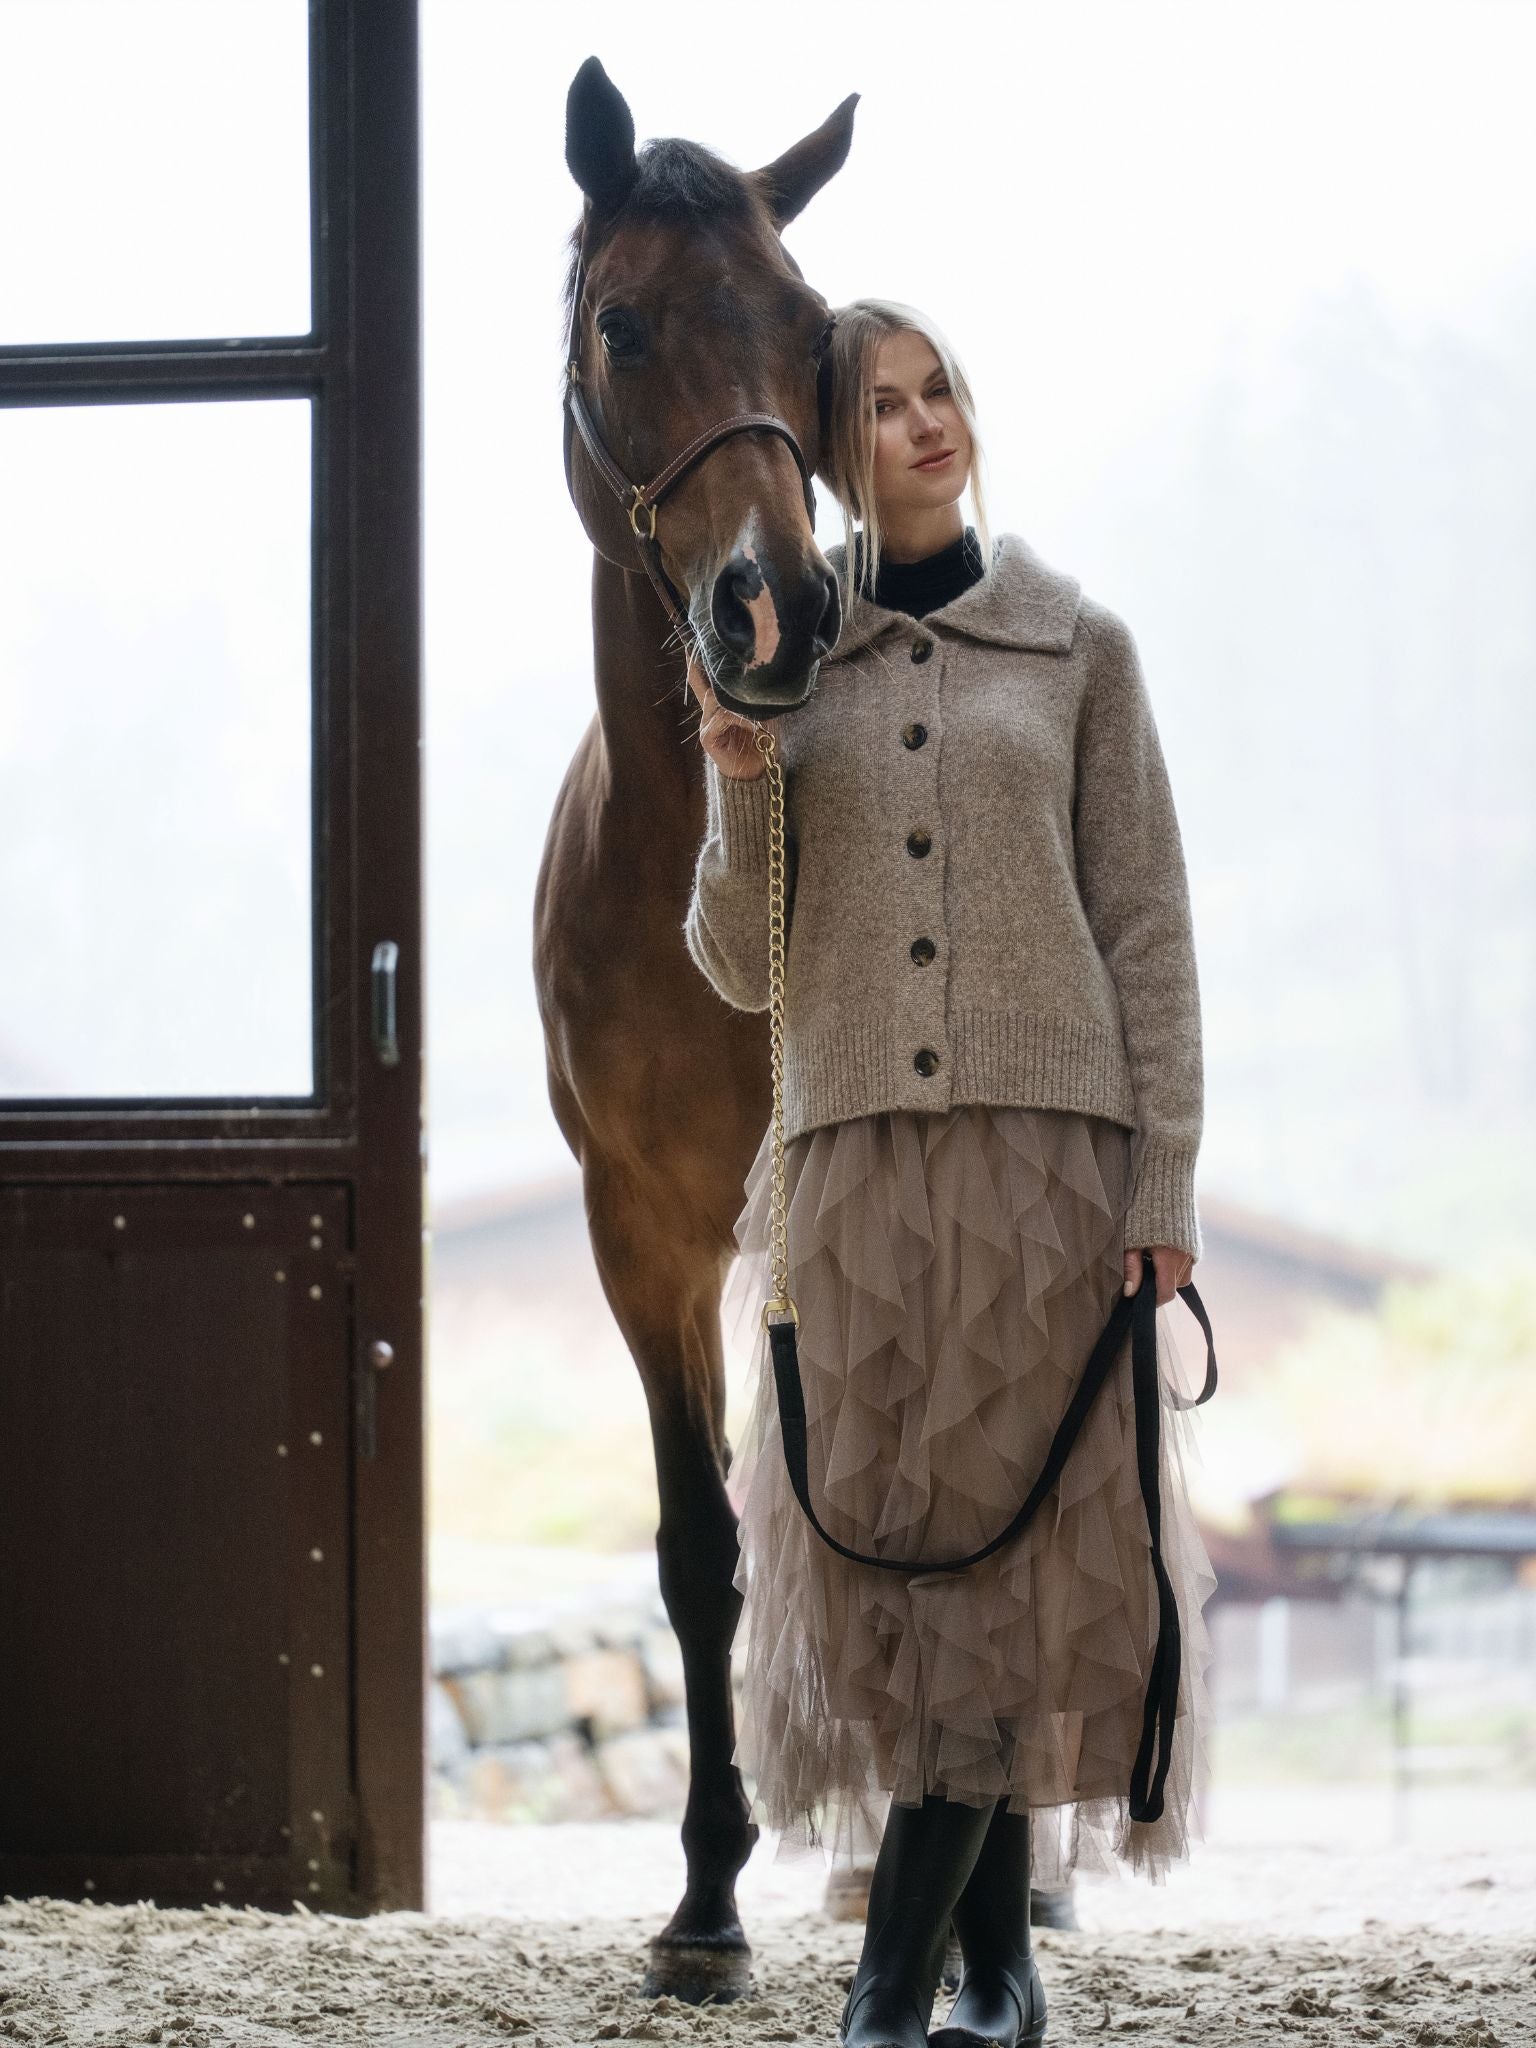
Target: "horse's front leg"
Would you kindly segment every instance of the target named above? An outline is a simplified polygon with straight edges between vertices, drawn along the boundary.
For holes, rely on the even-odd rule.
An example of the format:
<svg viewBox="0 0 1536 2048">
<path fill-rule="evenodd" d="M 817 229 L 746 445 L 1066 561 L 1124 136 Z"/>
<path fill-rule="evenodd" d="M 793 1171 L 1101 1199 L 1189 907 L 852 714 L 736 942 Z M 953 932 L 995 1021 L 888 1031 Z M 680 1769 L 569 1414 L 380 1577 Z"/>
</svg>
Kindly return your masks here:
<svg viewBox="0 0 1536 2048">
<path fill-rule="evenodd" d="M 738 1556 L 736 1518 L 725 1490 L 724 1364 L 719 1315 L 721 1254 L 701 1250 L 696 1271 L 658 1221 L 670 1206 L 654 1188 L 639 1200 L 624 1177 L 588 1169 L 586 1179 L 590 1235 L 603 1286 L 643 1381 L 652 1429 L 660 1508 L 657 1544 L 660 1587 L 683 1661 L 690 1756 L 689 1790 L 681 1834 L 686 1862 L 685 1894 L 665 1928 L 652 1941 L 644 1988 L 649 1997 L 666 1993 L 691 2003 L 734 2000 L 749 1989 L 751 1952 L 737 1912 L 734 1883 L 758 1835 L 739 1770 L 732 1761 L 735 1743 L 730 1651 L 742 1603 L 733 1581 Z"/>
<path fill-rule="evenodd" d="M 713 1434 L 691 1403 L 667 1400 L 651 1409 L 661 1507 L 658 1550 L 661 1590 L 683 1657 L 690 1752 L 690 1785 L 681 1834 L 687 1870 L 685 1893 L 672 1918 L 651 1944 L 645 1991 L 652 1996 L 665 1992 L 691 2002 L 735 1999 L 749 1989 L 751 1952 L 735 1906 L 735 1881 L 758 1836 L 739 1770 L 734 1763 L 734 1708 L 731 1683 L 731 1648 L 742 1601 L 732 1582 L 737 1558 L 736 1518 L 725 1491 L 723 1462 Z"/>
</svg>

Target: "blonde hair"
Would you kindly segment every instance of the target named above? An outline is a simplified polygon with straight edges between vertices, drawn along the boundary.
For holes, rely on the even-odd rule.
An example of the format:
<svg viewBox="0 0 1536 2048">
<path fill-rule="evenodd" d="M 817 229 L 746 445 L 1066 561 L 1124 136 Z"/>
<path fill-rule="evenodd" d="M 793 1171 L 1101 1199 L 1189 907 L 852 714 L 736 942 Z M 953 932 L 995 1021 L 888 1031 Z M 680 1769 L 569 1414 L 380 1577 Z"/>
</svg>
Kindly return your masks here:
<svg viewBox="0 0 1536 2048">
<path fill-rule="evenodd" d="M 837 317 L 829 348 L 830 376 L 829 418 L 818 471 L 843 508 L 846 553 L 844 598 L 849 596 L 855 564 L 855 520 L 862 521 L 864 588 L 872 588 L 881 561 L 882 533 L 874 482 L 877 424 L 873 390 L 875 359 L 881 341 L 888 335 L 911 330 L 928 341 L 937 356 L 970 436 L 972 453 L 968 484 L 985 578 L 992 573 L 992 539 L 985 502 L 983 453 L 977 427 L 972 389 L 961 363 L 937 323 L 913 306 L 894 300 L 863 298 L 833 309 Z"/>
</svg>

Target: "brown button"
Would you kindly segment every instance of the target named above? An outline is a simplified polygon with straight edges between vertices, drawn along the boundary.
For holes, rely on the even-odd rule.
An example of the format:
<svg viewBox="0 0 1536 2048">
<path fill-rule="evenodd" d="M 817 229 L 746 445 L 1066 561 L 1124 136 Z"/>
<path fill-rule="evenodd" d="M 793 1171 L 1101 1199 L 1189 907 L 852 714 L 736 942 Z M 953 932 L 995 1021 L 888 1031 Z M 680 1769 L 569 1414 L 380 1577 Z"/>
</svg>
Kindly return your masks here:
<svg viewBox="0 0 1536 2048">
<path fill-rule="evenodd" d="M 921 1048 L 914 1057 L 913 1063 L 917 1072 L 924 1077 L 931 1076 L 937 1069 L 939 1062 L 938 1055 L 930 1048 Z"/>
<path fill-rule="evenodd" d="M 927 736 L 927 729 L 922 723 L 913 721 L 902 727 L 901 737 L 904 745 L 909 749 L 919 748 L 925 743 Z"/>
<path fill-rule="evenodd" d="M 933 650 L 933 642 L 925 640 L 919 640 L 912 643 L 911 658 L 914 663 L 923 663 L 929 659 Z"/>
<path fill-rule="evenodd" d="M 920 937 L 912 942 L 909 950 L 912 960 L 919 965 L 929 964 L 935 957 L 936 949 L 933 941 L 927 937 Z"/>
<path fill-rule="evenodd" d="M 921 830 L 915 830 L 908 835 L 906 843 L 909 854 L 916 858 L 924 857 L 930 852 L 932 842 L 929 834 Z"/>
</svg>

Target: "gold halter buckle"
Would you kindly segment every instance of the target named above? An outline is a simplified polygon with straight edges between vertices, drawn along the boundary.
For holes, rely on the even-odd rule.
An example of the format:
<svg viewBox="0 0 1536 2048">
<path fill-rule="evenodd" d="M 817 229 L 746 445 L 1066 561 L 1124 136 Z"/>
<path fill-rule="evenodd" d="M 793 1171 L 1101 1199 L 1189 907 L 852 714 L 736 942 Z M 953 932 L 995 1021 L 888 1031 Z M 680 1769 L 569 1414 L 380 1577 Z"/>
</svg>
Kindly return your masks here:
<svg viewBox="0 0 1536 2048">
<path fill-rule="evenodd" d="M 649 503 L 642 497 L 642 486 L 633 486 L 635 494 L 629 508 L 629 516 L 632 529 L 640 539 L 654 541 L 656 537 L 656 507 L 654 503 Z M 643 510 L 649 514 L 649 525 L 648 530 L 642 528 L 637 520 L 637 514 Z"/>
</svg>

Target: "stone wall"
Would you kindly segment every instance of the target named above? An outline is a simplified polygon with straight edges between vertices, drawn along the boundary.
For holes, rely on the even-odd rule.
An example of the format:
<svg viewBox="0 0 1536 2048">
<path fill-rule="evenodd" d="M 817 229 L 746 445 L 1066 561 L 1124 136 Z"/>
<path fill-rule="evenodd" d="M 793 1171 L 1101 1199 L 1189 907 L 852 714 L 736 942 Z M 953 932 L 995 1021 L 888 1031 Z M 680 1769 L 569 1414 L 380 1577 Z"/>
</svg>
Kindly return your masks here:
<svg viewBox="0 0 1536 2048">
<path fill-rule="evenodd" d="M 432 1687 L 430 1736 L 432 1816 L 544 1822 L 630 1816 L 681 1817 L 687 1792 L 688 1755 L 681 1653 L 657 1591 L 598 1601 L 581 1591 L 509 1609 L 434 1608 L 431 1618 Z"/>
</svg>

